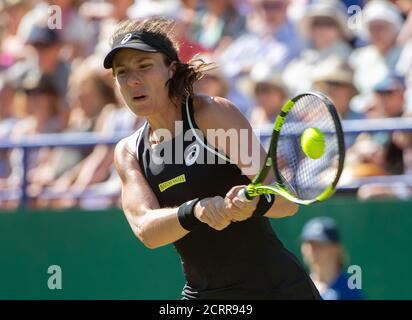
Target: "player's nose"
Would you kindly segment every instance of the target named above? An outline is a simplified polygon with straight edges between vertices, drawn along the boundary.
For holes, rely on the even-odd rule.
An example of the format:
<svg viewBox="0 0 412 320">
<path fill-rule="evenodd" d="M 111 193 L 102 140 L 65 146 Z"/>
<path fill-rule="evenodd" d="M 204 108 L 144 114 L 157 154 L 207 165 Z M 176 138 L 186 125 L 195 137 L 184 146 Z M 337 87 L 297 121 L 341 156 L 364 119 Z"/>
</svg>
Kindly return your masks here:
<svg viewBox="0 0 412 320">
<path fill-rule="evenodd" d="M 141 78 L 137 72 L 131 72 L 128 77 L 127 80 L 127 85 L 131 87 L 135 87 L 141 84 L 142 82 Z"/>
</svg>

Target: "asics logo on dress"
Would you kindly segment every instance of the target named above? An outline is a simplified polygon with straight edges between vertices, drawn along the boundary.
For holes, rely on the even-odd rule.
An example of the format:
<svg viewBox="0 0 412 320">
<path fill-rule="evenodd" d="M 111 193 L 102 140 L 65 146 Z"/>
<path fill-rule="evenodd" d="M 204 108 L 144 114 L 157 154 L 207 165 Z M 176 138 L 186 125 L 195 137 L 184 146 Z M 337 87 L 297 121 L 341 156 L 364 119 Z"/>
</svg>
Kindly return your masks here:
<svg viewBox="0 0 412 320">
<path fill-rule="evenodd" d="M 200 151 L 200 147 L 198 144 L 194 144 L 187 148 L 186 151 L 185 162 L 186 166 L 190 166 L 194 164 L 196 161 L 199 155 Z"/>
</svg>

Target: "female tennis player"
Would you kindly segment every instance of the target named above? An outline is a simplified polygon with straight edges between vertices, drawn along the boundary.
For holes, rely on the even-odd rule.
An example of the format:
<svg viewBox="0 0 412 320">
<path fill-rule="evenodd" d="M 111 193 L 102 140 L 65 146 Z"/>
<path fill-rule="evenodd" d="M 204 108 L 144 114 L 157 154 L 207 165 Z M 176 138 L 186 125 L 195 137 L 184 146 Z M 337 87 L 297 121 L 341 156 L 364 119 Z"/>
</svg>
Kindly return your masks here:
<svg viewBox="0 0 412 320">
<path fill-rule="evenodd" d="M 295 257 L 283 247 L 271 227 L 268 218 L 279 218 L 295 214 L 299 206 L 280 197 L 262 196 L 245 203 L 236 195 L 258 171 L 265 158 L 265 151 L 260 145 L 252 158 L 261 160 L 254 173 L 242 174 L 249 165 L 236 146 L 226 139 L 208 139 L 207 130 L 234 131 L 239 134 L 244 128 L 248 132 L 246 152 L 253 152 L 253 141 L 257 141 L 248 122 L 231 102 L 222 98 L 197 95 L 193 93 L 192 84 L 201 77 L 208 65 L 191 61 L 186 64 L 179 61 L 178 46 L 172 38 L 173 21 L 158 17 L 143 20 L 125 21 L 119 25 L 112 38 L 112 48 L 105 58 L 104 67 L 112 70 L 117 87 L 130 110 L 138 116 L 146 119 L 145 125 L 134 134 L 118 143 L 115 152 L 115 164 L 122 181 L 122 204 L 125 215 L 134 233 L 146 247 L 153 249 L 173 243 L 181 258 L 184 272 L 187 281 L 182 292 L 183 299 L 319 299 L 318 291 Z M 182 125 L 180 131 L 176 125 L 179 120 Z M 166 139 L 165 130 L 171 134 Z"/>
</svg>

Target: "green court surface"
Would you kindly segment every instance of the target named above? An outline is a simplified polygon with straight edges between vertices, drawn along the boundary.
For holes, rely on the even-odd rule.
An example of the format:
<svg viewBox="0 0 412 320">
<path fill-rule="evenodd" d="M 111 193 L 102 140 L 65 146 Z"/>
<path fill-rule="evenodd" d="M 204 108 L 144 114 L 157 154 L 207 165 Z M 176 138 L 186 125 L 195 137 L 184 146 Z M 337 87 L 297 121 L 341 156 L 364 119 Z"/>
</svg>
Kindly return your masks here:
<svg viewBox="0 0 412 320">
<path fill-rule="evenodd" d="M 108 211 L 88 212 L 72 210 L 65 212 L 30 212 L 0 213 L 0 299 L 179 299 L 184 282 L 179 259 L 172 245 L 154 250 L 147 249 L 134 237 L 121 211 L 117 209 Z M 344 244 L 350 258 L 349 264 L 361 266 L 362 274 L 362 286 L 368 299 L 412 299 L 412 278 L 410 272 L 412 265 L 412 257 L 410 247 L 412 236 L 410 230 L 412 223 L 412 202 L 388 201 L 375 201 L 361 204 L 355 200 L 336 197 L 324 203 L 303 208 L 295 216 L 278 220 L 272 219 L 272 224 L 278 235 L 285 245 L 301 259 L 299 244 L 299 234 L 304 222 L 315 216 L 330 216 L 336 219 L 341 229 Z M 48 268 L 53 265 L 60 266 L 62 275 L 62 289 L 50 290 L 48 286 L 49 277 Z"/>
</svg>

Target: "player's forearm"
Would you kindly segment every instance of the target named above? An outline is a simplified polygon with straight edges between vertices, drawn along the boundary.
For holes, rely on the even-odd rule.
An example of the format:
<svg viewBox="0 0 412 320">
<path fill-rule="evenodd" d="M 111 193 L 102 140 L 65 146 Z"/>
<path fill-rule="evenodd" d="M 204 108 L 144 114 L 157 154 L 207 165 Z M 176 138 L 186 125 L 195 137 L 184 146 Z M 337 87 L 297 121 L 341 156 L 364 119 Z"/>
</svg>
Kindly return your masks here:
<svg viewBox="0 0 412 320">
<path fill-rule="evenodd" d="M 273 218 L 281 218 L 289 216 L 292 216 L 298 212 L 299 206 L 298 204 L 292 202 L 285 199 L 280 196 L 277 196 L 276 200 L 272 206 L 265 215 L 266 217 Z"/>
<path fill-rule="evenodd" d="M 144 216 L 135 221 L 132 221 L 134 227 L 134 231 L 136 235 L 146 247 L 153 249 L 175 242 L 184 236 L 189 232 L 180 225 L 177 215 L 178 208 L 166 208 L 164 209 L 159 209 L 147 211 Z"/>
</svg>

